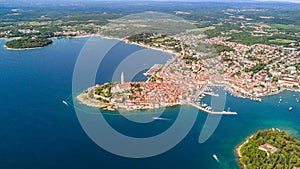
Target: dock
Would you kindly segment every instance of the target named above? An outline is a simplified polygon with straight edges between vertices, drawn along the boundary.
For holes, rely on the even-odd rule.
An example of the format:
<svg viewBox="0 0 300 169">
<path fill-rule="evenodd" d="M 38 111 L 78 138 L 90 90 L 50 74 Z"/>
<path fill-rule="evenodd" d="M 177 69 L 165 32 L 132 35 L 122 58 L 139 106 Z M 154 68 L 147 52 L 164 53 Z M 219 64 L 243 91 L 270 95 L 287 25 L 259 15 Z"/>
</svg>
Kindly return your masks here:
<svg viewBox="0 0 300 169">
<path fill-rule="evenodd" d="M 219 95 L 212 92 L 203 92 L 203 94 L 210 95 L 210 96 L 219 97 Z"/>
<path fill-rule="evenodd" d="M 209 110 L 206 109 L 197 104 L 192 102 L 188 102 L 188 104 L 196 108 L 209 114 L 222 115 L 236 115 L 239 113 L 235 112 L 225 111 L 220 112 L 216 112 Z"/>
</svg>

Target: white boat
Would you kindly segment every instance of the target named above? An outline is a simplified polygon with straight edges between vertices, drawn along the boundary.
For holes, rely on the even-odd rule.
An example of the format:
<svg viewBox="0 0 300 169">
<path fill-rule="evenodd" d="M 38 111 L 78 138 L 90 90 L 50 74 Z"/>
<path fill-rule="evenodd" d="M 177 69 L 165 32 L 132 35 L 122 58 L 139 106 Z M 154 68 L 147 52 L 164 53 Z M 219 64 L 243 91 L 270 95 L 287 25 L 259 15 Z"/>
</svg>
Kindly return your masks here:
<svg viewBox="0 0 300 169">
<path fill-rule="evenodd" d="M 209 107 L 204 108 L 210 111 L 211 109 L 212 111 L 212 107 L 211 107 L 207 106 Z"/>
<path fill-rule="evenodd" d="M 169 119 L 158 117 L 154 117 L 151 119 L 156 120 L 161 120 L 165 121 L 169 120 Z"/>
<path fill-rule="evenodd" d="M 218 162 L 220 162 L 216 154 L 213 154 L 213 158 Z"/>
<path fill-rule="evenodd" d="M 63 101 L 61 102 L 67 106 L 69 106 L 67 102 L 65 101 Z"/>
<path fill-rule="evenodd" d="M 289 107 L 289 111 L 292 111 L 293 109 L 293 107 Z"/>
</svg>

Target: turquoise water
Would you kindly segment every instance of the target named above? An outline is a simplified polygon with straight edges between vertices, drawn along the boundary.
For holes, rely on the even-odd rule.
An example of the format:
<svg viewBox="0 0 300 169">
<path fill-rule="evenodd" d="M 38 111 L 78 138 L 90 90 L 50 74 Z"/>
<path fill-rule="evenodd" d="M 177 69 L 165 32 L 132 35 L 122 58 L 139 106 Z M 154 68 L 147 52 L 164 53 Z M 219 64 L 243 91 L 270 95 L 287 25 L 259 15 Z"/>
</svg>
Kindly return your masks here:
<svg viewBox="0 0 300 169">
<path fill-rule="evenodd" d="M 42 49 L 23 51 L 9 51 L 2 47 L 6 41 L 0 41 L 0 70 L 1 74 L 0 89 L 1 96 L 0 101 L 0 168 L 9 169 L 21 168 L 26 169 L 42 169 L 65 168 L 80 169 L 87 168 L 92 169 L 97 168 L 114 169 L 118 168 L 139 169 L 175 168 L 200 169 L 239 168 L 234 153 L 234 148 L 248 136 L 260 129 L 265 129 L 275 127 L 283 129 L 299 138 L 300 124 L 300 103 L 296 102 L 296 97 L 300 98 L 300 93 L 286 92 L 275 96 L 264 98 L 261 103 L 233 97 L 228 94 L 227 98 L 226 107 L 238 112 L 239 116 L 224 116 L 215 132 L 209 140 L 202 144 L 198 144 L 198 137 L 208 114 L 199 112 L 196 123 L 186 138 L 172 150 L 158 156 L 144 159 L 130 159 L 113 155 L 103 150 L 90 140 L 81 127 L 73 109 L 62 104 L 62 100 L 70 99 L 72 83 L 72 73 L 77 57 L 87 38 L 80 39 L 65 39 L 55 40 L 53 45 Z M 104 113 L 107 120 L 120 132 L 137 137 L 147 137 L 155 135 L 170 127 L 178 115 L 179 107 L 166 109 L 163 117 L 170 119 L 169 121 L 158 121 L 152 124 L 142 125 L 137 126 L 116 113 Z M 100 68 L 96 79 L 97 83 L 103 83 L 109 81 L 118 62 L 128 54 L 141 49 L 141 47 L 120 43 L 109 55 L 104 67 Z M 212 158 L 212 154 L 217 154 L 220 160 L 220 164 Z M 186 107 L 186 114 L 195 109 L 191 107 Z M 88 111 L 92 112 L 96 109 L 82 107 Z M 279 96 L 284 100 L 278 105 Z M 287 109 L 293 105 L 293 112 Z M 140 74 L 135 79 L 143 79 Z M 142 113 L 146 116 L 151 112 Z"/>
</svg>

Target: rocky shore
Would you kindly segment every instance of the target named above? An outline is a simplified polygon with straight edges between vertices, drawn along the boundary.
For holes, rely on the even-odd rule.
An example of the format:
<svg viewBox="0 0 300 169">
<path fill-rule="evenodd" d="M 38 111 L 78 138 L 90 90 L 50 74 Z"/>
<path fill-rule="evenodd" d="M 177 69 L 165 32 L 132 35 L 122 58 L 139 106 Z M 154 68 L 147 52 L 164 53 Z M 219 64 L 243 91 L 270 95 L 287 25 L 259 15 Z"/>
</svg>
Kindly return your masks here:
<svg viewBox="0 0 300 169">
<path fill-rule="evenodd" d="M 85 105 L 89 107 L 98 108 L 105 110 L 113 111 L 116 110 L 116 107 L 112 104 L 108 102 L 109 103 L 107 103 L 100 101 L 93 97 L 94 94 L 93 94 L 95 87 L 91 87 L 77 96 L 76 98 L 79 103 Z"/>
</svg>

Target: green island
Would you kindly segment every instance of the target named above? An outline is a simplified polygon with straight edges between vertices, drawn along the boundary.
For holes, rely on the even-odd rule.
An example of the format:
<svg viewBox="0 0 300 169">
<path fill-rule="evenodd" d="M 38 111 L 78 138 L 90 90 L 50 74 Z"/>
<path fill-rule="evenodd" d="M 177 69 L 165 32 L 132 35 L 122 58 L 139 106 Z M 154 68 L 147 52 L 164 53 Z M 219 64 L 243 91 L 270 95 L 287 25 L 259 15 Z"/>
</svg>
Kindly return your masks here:
<svg viewBox="0 0 300 169">
<path fill-rule="evenodd" d="M 288 135 L 285 131 L 281 131 L 280 129 L 273 129 L 269 130 L 259 131 L 248 138 L 244 143 L 239 146 L 236 150 L 237 155 L 242 168 L 252 169 L 256 168 L 273 169 L 283 169 L 281 168 L 289 169 L 293 169 L 300 168 L 300 142 L 293 136 Z"/>
<path fill-rule="evenodd" d="M 19 38 L 21 39 L 16 39 L 9 41 L 5 44 L 6 47 L 10 49 L 27 49 L 43 47 L 47 46 L 53 43 L 53 41 L 51 39 L 47 38 Z"/>
</svg>

